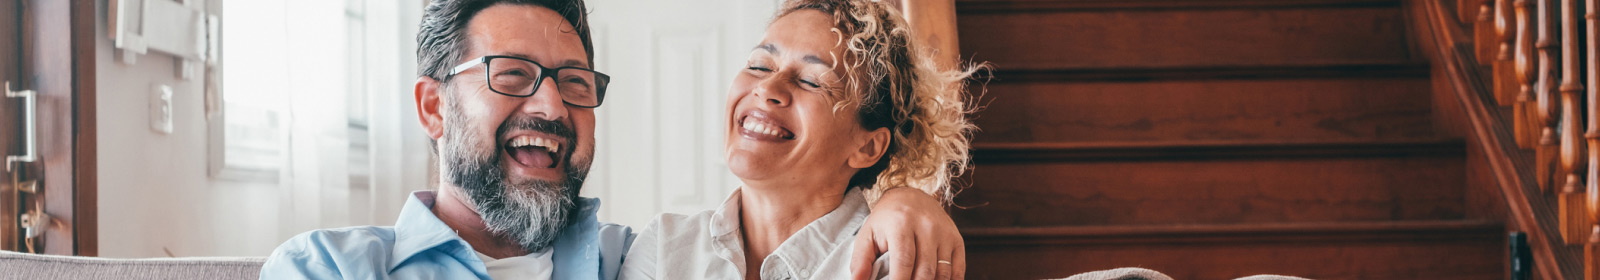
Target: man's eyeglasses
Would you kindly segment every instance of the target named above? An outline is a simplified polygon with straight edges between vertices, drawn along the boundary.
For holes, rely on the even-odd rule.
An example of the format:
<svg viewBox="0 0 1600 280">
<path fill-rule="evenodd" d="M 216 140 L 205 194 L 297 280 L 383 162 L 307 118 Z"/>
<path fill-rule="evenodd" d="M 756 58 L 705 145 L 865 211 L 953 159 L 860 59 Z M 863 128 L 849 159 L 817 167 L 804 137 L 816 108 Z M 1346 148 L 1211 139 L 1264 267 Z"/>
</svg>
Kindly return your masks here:
<svg viewBox="0 0 1600 280">
<path fill-rule="evenodd" d="M 451 77 L 480 64 L 484 64 L 486 81 L 492 91 L 504 95 L 516 97 L 524 97 L 533 96 L 547 76 L 552 78 L 563 102 L 576 107 L 591 108 L 599 107 L 604 98 L 605 90 L 609 82 L 609 76 L 590 69 L 569 66 L 565 67 L 549 68 L 531 60 L 512 56 L 484 56 L 456 66 L 450 73 Z"/>
</svg>

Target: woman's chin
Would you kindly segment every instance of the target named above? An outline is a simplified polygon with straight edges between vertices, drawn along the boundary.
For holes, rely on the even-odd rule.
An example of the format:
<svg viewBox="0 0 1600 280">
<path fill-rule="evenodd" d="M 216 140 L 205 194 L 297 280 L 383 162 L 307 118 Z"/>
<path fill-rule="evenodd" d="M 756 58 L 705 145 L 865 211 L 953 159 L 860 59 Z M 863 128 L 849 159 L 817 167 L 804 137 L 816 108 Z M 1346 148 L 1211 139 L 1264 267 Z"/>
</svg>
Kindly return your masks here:
<svg viewBox="0 0 1600 280">
<path fill-rule="evenodd" d="M 734 150 L 729 152 L 727 160 L 730 171 L 744 182 L 760 181 L 774 177 L 775 171 L 778 169 L 773 160 L 755 155 L 747 151 Z"/>
</svg>

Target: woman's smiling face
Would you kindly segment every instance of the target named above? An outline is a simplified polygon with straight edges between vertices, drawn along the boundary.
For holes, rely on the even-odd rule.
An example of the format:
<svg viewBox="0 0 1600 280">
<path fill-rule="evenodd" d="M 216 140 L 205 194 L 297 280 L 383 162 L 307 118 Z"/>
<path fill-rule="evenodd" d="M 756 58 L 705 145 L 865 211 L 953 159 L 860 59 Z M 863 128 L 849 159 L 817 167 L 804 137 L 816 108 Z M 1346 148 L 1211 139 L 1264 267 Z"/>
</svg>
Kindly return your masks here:
<svg viewBox="0 0 1600 280">
<path fill-rule="evenodd" d="M 857 169 L 868 167 L 883 153 L 863 146 L 870 144 L 872 132 L 861 127 L 855 105 L 836 108 L 839 98 L 857 98 L 844 92 L 842 85 L 843 70 L 838 65 L 844 52 L 830 16 L 816 10 L 801 10 L 780 17 L 770 25 L 762 42 L 752 51 L 746 66 L 736 77 L 728 96 L 728 124 L 726 152 L 730 169 L 748 185 L 767 182 L 845 184 Z M 858 166 L 863 152 L 873 154 L 865 166 Z"/>
</svg>

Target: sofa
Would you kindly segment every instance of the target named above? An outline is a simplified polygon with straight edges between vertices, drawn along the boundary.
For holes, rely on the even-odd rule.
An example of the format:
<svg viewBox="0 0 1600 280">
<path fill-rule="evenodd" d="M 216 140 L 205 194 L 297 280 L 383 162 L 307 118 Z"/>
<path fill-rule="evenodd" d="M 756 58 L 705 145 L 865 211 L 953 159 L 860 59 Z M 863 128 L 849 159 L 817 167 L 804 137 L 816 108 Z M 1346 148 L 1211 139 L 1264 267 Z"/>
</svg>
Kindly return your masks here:
<svg viewBox="0 0 1600 280">
<path fill-rule="evenodd" d="M 221 280 L 236 279 L 257 279 L 266 257 L 196 257 L 174 258 L 123 259 L 27 254 L 0 250 L 0 279 L 217 279 Z"/>
</svg>

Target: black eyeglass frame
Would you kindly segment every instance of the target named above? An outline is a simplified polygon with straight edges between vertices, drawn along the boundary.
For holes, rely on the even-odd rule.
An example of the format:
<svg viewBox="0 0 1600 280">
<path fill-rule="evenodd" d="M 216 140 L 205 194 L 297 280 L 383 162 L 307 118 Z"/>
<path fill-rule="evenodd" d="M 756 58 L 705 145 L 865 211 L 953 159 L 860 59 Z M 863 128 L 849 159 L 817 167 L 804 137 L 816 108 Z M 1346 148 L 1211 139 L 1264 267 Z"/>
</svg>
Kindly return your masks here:
<svg viewBox="0 0 1600 280">
<path fill-rule="evenodd" d="M 491 91 L 503 95 L 515 97 L 529 97 L 534 95 L 547 77 L 556 82 L 559 88 L 559 79 L 555 76 L 560 70 L 569 69 L 581 70 L 594 73 L 596 78 L 594 82 L 596 102 L 591 106 L 572 103 L 562 96 L 563 103 L 576 107 L 587 108 L 596 108 L 603 104 L 606 89 L 610 79 L 609 75 L 587 68 L 572 66 L 566 66 L 554 68 L 548 68 L 537 62 L 522 57 L 501 55 L 487 55 L 465 62 L 454 67 L 446 78 L 455 76 L 480 64 L 485 65 L 484 78 Z M 515 94 L 504 92 L 494 88 L 493 83 L 489 82 L 492 78 L 488 67 L 492 59 L 500 59 L 503 58 L 514 59 L 530 63 L 539 68 L 541 72 L 532 85 L 533 90 L 525 94 Z"/>
</svg>

